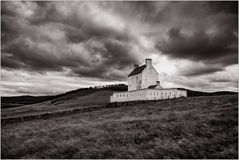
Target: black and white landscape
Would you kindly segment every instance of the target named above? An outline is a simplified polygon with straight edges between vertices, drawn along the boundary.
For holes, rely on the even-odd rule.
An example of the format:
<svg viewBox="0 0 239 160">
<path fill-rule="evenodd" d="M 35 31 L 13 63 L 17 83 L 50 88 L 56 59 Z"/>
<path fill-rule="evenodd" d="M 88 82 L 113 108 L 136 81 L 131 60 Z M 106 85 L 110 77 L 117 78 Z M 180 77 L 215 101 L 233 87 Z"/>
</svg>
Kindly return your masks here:
<svg viewBox="0 0 239 160">
<path fill-rule="evenodd" d="M 113 159 L 124 158 L 154 158 L 158 159 L 171 158 L 198 158 L 238 159 L 238 1 L 225 2 L 205 1 L 196 2 L 178 1 L 135 1 L 131 2 L 119 1 L 1 1 L 1 158 L 8 159 L 18 158 L 31 159 L 37 158 L 60 159 L 83 158 L 109 158 Z M 148 101 L 139 101 L 115 103 L 110 103 L 110 97 L 116 92 L 123 92 L 128 90 L 127 81 L 128 75 L 134 69 L 133 64 L 143 65 L 146 58 L 151 58 L 153 65 L 158 73 L 158 78 L 163 88 L 174 88 L 187 91 L 187 97 Z"/>
</svg>

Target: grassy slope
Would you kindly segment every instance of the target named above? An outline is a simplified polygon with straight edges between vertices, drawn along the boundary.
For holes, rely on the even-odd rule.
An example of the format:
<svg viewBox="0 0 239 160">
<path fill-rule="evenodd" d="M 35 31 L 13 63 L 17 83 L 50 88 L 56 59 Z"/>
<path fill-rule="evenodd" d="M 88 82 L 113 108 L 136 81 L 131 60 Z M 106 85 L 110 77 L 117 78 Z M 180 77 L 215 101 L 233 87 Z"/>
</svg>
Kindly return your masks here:
<svg viewBox="0 0 239 160">
<path fill-rule="evenodd" d="M 200 97 L 170 100 L 142 103 L 120 108 L 99 110 L 88 113 L 84 113 L 52 119 L 44 120 L 38 120 L 2 126 L 2 137 L 1 150 L 2 158 L 238 158 L 238 143 L 237 139 L 238 135 L 238 98 L 236 94 L 229 96 Z"/>
<path fill-rule="evenodd" d="M 79 94 L 75 95 L 69 95 L 55 99 L 40 103 L 28 105 L 20 107 L 11 108 L 3 109 L 1 112 L 2 119 L 3 118 L 15 117 L 17 116 L 30 115 L 42 113 L 47 113 L 70 109 L 73 108 L 85 107 L 87 105 L 91 105 L 89 106 L 96 105 L 103 105 L 110 102 L 110 95 L 112 95 L 113 91 L 105 90 L 101 90 L 103 91 L 99 91 L 86 95 L 80 96 Z"/>
<path fill-rule="evenodd" d="M 12 108 L 18 107 L 26 105 L 33 106 L 28 104 L 42 103 L 41 102 L 49 101 L 53 102 L 50 104 L 60 104 L 64 102 L 64 101 L 68 101 L 77 97 L 84 96 L 97 92 L 102 91 L 127 91 L 127 85 L 121 84 L 117 84 L 119 85 L 113 85 L 105 86 L 101 88 L 91 88 L 93 87 L 85 88 L 81 88 L 64 93 L 58 95 L 52 96 L 26 96 L 6 97 L 1 97 L 1 109 Z M 216 92 L 210 92 L 212 93 L 191 90 L 182 88 L 177 88 L 179 89 L 186 90 L 187 92 L 188 97 L 201 96 L 208 96 L 223 95 L 227 95 L 238 94 L 235 92 L 224 91 Z"/>
<path fill-rule="evenodd" d="M 54 96 L 18 96 L 16 97 L 1 97 L 1 109 L 17 107 L 30 104 L 38 103 L 45 100 L 46 99 L 48 99 Z"/>
<path fill-rule="evenodd" d="M 49 97 L 49 100 L 40 103 L 36 101 L 36 104 L 32 104 L 19 107 L 7 108 L 3 109 L 1 113 L 2 118 L 7 118 L 23 116 L 30 115 L 35 115 L 43 113 L 47 113 L 65 110 L 82 107 L 90 106 L 94 105 L 95 106 L 100 106 L 110 102 L 110 96 L 116 91 L 123 91 L 127 90 L 127 86 L 125 85 L 117 85 L 113 86 L 109 86 L 109 87 L 94 89 L 96 88 L 88 88 L 75 90 L 58 95 Z M 187 91 L 188 97 L 201 96 L 208 96 L 228 94 L 229 95 L 234 94 L 238 94 L 234 92 L 216 92 L 210 93 L 188 90 Z M 33 103 L 34 101 L 33 99 L 32 101 L 30 96 L 21 96 L 23 97 L 22 102 L 27 103 L 27 101 L 29 101 L 28 103 Z M 7 100 L 9 101 L 4 100 L 4 104 L 6 102 L 10 102 L 14 97 L 11 98 Z M 20 102 L 20 97 L 16 97 L 16 102 Z M 43 97 L 37 97 L 43 99 Z M 184 88 L 179 88 L 182 89 Z M 15 102 L 14 100 L 13 103 Z"/>
<path fill-rule="evenodd" d="M 69 100 L 77 97 L 84 96 L 91 94 L 95 92 L 104 90 L 111 91 L 127 91 L 127 85 L 123 84 L 116 84 L 114 85 L 110 85 L 94 87 L 85 88 L 81 88 L 63 93 L 58 95 L 52 96 L 24 96 L 6 97 L 1 97 L 1 109 L 18 107 L 31 104 L 39 103 L 47 101 L 51 101 L 55 104 L 59 102 L 57 101 Z"/>
<path fill-rule="evenodd" d="M 212 92 L 207 92 L 197 91 L 181 88 L 177 88 L 179 89 L 186 90 L 187 92 L 187 97 L 203 96 L 212 96 L 227 95 L 234 95 L 239 93 L 236 92 L 226 91 Z"/>
</svg>

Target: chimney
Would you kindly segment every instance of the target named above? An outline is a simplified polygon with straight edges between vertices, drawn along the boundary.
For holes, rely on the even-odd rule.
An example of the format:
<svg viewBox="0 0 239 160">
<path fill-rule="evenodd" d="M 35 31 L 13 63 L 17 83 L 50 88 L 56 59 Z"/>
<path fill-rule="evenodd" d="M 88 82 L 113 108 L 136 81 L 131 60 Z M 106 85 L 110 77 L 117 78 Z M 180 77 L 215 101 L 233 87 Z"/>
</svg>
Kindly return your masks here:
<svg viewBox="0 0 239 160">
<path fill-rule="evenodd" d="M 140 66 L 138 64 L 134 64 L 134 69 L 138 67 Z"/>
<path fill-rule="evenodd" d="M 156 81 L 156 84 L 157 86 L 160 85 L 160 81 Z"/>
<path fill-rule="evenodd" d="M 146 66 L 151 66 L 152 64 L 152 59 L 148 58 L 144 60 L 146 61 L 145 62 Z"/>
</svg>

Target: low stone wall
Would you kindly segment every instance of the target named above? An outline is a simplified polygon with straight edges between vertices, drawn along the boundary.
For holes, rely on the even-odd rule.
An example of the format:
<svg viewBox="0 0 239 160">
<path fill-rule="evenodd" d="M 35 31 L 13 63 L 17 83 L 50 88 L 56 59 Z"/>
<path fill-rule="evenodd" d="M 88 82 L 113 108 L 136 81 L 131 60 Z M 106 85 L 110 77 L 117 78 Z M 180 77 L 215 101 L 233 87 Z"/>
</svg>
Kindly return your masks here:
<svg viewBox="0 0 239 160">
<path fill-rule="evenodd" d="M 110 102 L 125 102 L 143 100 L 155 100 L 170 99 L 182 97 L 187 97 L 187 91 L 183 90 L 173 89 L 142 89 L 140 90 L 124 92 L 119 92 L 113 93 L 113 94 L 110 98 Z"/>
<path fill-rule="evenodd" d="M 1 123 L 2 125 L 12 123 L 14 123 L 26 121 L 38 119 L 47 119 L 55 117 L 59 117 L 61 116 L 73 114 L 78 113 L 90 112 L 90 111 L 102 109 L 106 108 L 113 107 L 112 104 L 106 104 L 108 105 L 100 106 L 92 106 L 81 108 L 80 108 L 69 110 L 55 112 L 45 113 L 34 115 L 28 115 L 16 117 L 7 118 L 3 118 L 1 119 Z"/>
</svg>

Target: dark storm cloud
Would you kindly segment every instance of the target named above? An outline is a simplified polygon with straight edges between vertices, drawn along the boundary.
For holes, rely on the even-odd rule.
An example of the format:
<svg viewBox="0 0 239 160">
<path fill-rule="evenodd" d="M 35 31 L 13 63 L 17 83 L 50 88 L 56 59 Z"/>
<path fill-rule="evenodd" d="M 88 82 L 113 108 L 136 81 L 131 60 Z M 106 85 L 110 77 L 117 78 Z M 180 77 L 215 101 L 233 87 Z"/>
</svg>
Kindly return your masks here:
<svg viewBox="0 0 239 160">
<path fill-rule="evenodd" d="M 216 34 L 211 36 L 207 34 L 203 31 L 200 31 L 195 33 L 191 36 L 186 36 L 180 33 L 180 29 L 176 28 L 177 29 L 173 28 L 168 31 L 169 39 L 167 42 L 163 42 L 158 48 L 164 53 L 174 58 L 178 58 L 189 59 L 195 61 L 202 61 L 206 63 L 216 62 L 225 65 L 236 64 L 237 62 L 237 36 L 232 33 L 231 33 L 220 31 L 220 33 L 216 33 Z"/>
<path fill-rule="evenodd" d="M 34 17 L 29 19 L 29 22 L 36 25 L 55 22 L 61 24 L 60 28 L 65 31 L 65 33 L 69 41 L 74 43 L 81 42 L 85 40 L 88 40 L 92 38 L 99 37 L 105 38 L 109 37 L 113 37 L 114 39 L 125 40 L 131 40 L 130 33 L 125 30 L 121 31 L 106 24 L 109 22 L 100 21 L 97 25 L 95 22 L 98 19 L 94 18 L 101 15 L 96 15 L 87 13 L 91 9 L 91 5 L 87 5 L 89 4 L 85 2 L 76 3 L 74 2 L 70 3 L 65 1 L 63 5 L 59 2 L 38 2 L 38 7 L 35 12 Z M 100 2 L 95 6 L 102 6 Z M 88 16 L 94 16 L 96 17 L 86 17 Z"/>
<path fill-rule="evenodd" d="M 237 2 L 224 2 L 222 3 L 212 2 L 208 5 L 204 2 L 197 2 L 203 4 L 204 8 L 199 5 L 197 9 L 190 14 L 187 15 L 183 14 L 186 22 L 189 22 L 188 26 L 192 25 L 194 28 L 189 29 L 186 23 L 185 25 L 179 23 L 174 26 L 171 26 L 167 33 L 168 38 L 158 42 L 156 46 L 162 53 L 171 57 L 172 58 L 184 59 L 188 59 L 196 62 L 199 61 L 209 65 L 212 64 L 220 64 L 226 66 L 238 63 L 238 45 L 237 47 L 238 39 L 237 35 L 238 29 Z M 195 9 L 195 3 L 186 3 L 190 6 Z M 182 9 L 180 13 L 188 12 L 190 9 L 183 11 Z M 178 18 L 182 18 L 180 14 L 179 13 Z M 197 14 L 199 10 L 201 13 Z M 177 5 L 178 3 L 174 4 Z"/>
<path fill-rule="evenodd" d="M 2 47 L 2 67 L 10 69 L 21 69 L 40 72 L 49 71 L 62 71 L 65 67 L 71 70 L 74 74 L 86 77 L 90 77 L 104 79 L 122 79 L 127 74 L 123 75 L 121 70 L 134 63 L 138 63 L 138 58 L 136 57 L 131 45 L 135 44 L 134 37 L 130 37 L 130 33 L 126 30 L 117 26 L 113 23 L 111 24 L 110 20 L 118 22 L 115 18 L 100 10 L 98 15 L 93 11 L 99 9 L 94 5 L 89 5 L 83 2 L 82 3 L 40 2 L 22 2 L 16 3 L 6 2 L 2 4 Z M 28 7 L 28 10 L 24 10 L 24 7 Z M 82 10 L 79 11 L 79 6 Z M 14 13 L 14 8 L 16 9 Z M 101 18 L 100 20 L 96 18 Z"/>
<path fill-rule="evenodd" d="M 232 82 L 232 80 L 225 77 L 223 78 L 212 78 L 211 77 L 210 82 L 224 82 L 222 83 L 227 82 Z"/>
<path fill-rule="evenodd" d="M 237 15 L 238 13 L 238 2 L 236 1 L 231 1 L 226 3 L 222 1 L 219 1 L 215 2 L 211 1 L 207 3 L 210 5 L 210 6 L 212 10 L 212 11 L 216 13 L 221 12 L 231 13 Z"/>
<path fill-rule="evenodd" d="M 104 40 L 106 41 L 101 41 L 99 46 L 92 47 L 90 51 L 92 54 L 92 56 L 97 56 L 97 52 L 98 54 L 99 52 L 103 59 L 100 63 L 101 59 L 94 59 L 94 64 L 90 65 L 92 66 L 86 66 L 88 67 L 82 66 L 77 67 L 72 71 L 76 74 L 78 74 L 85 77 L 95 77 L 93 76 L 103 79 L 121 80 L 127 72 L 124 72 L 124 74 L 115 74 L 115 72 L 123 70 L 127 67 L 133 62 L 137 63 L 131 51 L 131 46 L 120 41 L 114 40 Z M 113 59 L 110 57 L 114 57 Z M 110 68 L 108 67 L 111 66 Z"/>
<path fill-rule="evenodd" d="M 195 65 L 193 66 L 187 67 L 180 71 L 180 74 L 184 76 L 188 76 L 189 77 L 194 76 L 207 75 L 215 72 L 222 71 L 225 69 L 221 66 L 199 66 Z"/>
</svg>

